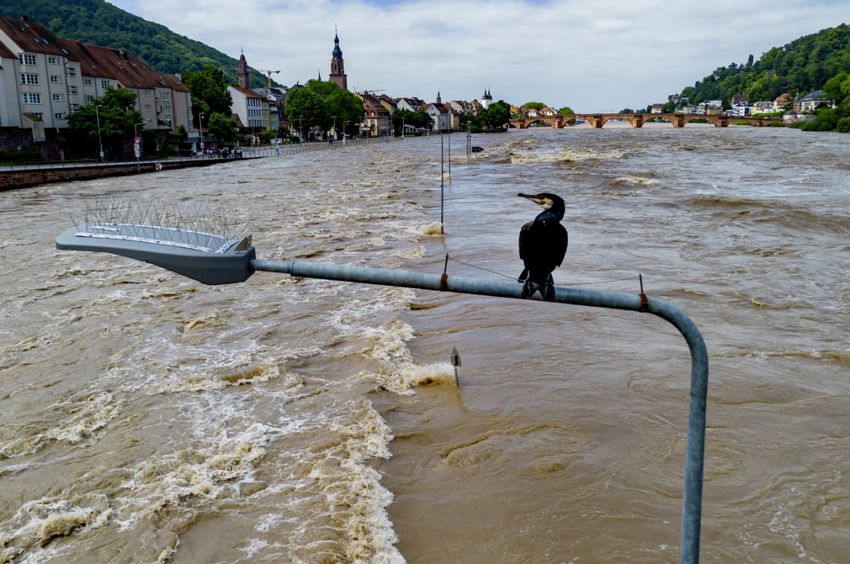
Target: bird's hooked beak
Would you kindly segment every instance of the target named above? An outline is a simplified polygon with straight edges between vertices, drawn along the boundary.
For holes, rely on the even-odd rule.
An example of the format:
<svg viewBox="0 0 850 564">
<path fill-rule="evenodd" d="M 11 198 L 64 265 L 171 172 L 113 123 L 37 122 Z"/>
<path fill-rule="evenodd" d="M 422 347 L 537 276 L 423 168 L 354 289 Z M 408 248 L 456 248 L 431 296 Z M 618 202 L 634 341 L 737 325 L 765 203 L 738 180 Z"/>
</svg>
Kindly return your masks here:
<svg viewBox="0 0 850 564">
<path fill-rule="evenodd" d="M 533 195 L 521 193 L 518 193 L 518 197 L 522 197 L 531 200 L 541 206 L 545 209 L 550 209 L 553 204 L 552 200 L 547 198 L 542 198 L 537 195 Z"/>
</svg>

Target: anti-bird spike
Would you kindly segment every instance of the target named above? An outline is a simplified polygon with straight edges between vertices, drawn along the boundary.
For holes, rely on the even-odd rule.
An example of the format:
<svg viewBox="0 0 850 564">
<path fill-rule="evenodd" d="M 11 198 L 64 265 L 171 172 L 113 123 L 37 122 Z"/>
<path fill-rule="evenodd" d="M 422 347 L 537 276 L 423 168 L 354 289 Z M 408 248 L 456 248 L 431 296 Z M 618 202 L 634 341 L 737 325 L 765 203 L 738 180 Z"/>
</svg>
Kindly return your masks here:
<svg viewBox="0 0 850 564">
<path fill-rule="evenodd" d="M 219 284 L 245 281 L 254 271 L 250 261 L 256 257 L 250 235 L 238 237 L 230 230 L 215 230 L 214 222 L 196 215 L 194 221 L 185 210 L 151 202 L 122 202 L 107 200 L 87 206 L 84 215 L 84 222 L 74 222 L 74 227 L 63 233 L 57 240 L 57 247 L 61 249 L 109 252 L 148 262 L 208 284 Z M 235 225 L 228 216 L 217 222 L 219 226 Z"/>
</svg>

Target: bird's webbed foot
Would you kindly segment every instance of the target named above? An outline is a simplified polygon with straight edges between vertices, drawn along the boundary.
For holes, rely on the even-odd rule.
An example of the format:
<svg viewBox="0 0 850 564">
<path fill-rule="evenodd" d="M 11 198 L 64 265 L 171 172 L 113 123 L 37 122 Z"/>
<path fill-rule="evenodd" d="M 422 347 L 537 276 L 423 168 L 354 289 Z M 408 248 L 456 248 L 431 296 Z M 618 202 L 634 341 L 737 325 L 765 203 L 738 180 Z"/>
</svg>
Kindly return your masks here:
<svg viewBox="0 0 850 564">
<path fill-rule="evenodd" d="M 542 296 L 545 301 L 555 301 L 555 287 L 551 277 L 550 277 L 540 290 Z"/>
<path fill-rule="evenodd" d="M 521 294 L 521 298 L 528 298 L 532 296 L 538 288 L 535 283 L 528 279 L 521 280 L 519 281 L 523 282 L 523 286 Z"/>
<path fill-rule="evenodd" d="M 517 282 L 524 283 L 528 278 L 528 269 L 524 269 L 519 276 L 517 280 Z"/>
</svg>

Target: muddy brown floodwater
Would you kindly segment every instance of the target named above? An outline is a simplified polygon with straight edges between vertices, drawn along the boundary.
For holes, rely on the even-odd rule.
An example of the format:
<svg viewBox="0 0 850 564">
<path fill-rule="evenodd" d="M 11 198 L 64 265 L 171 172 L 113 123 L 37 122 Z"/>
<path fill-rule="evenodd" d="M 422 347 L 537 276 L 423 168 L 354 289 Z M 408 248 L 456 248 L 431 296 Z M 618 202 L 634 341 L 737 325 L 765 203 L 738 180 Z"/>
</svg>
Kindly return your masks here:
<svg viewBox="0 0 850 564">
<path fill-rule="evenodd" d="M 642 272 L 647 293 L 681 307 L 702 330 L 711 356 L 702 540 L 703 562 L 841 562 L 850 543 L 850 136 L 771 129 L 692 126 L 685 127 L 537 129 L 474 138 L 486 150 L 467 162 L 464 135 L 454 134 L 452 177 L 446 185 L 445 236 L 439 235 L 439 137 L 377 142 L 332 151 L 5 192 L 0 204 L 0 562 L 585 562 L 677 562 L 690 361 L 685 342 L 672 325 L 637 313 L 317 281 L 259 272 L 242 285 L 211 287 L 117 256 L 56 251 L 53 240 L 90 205 L 103 199 L 211 207 L 249 225 L 260 258 L 299 258 L 440 273 L 448 252 L 450 274 L 501 279 L 519 275 L 516 233 L 539 210 L 515 193 L 551 191 L 565 197 L 570 246 L 556 284 L 637 294 L 637 274 Z M 454 346 L 462 356 L 459 390 L 448 360 Z"/>
</svg>

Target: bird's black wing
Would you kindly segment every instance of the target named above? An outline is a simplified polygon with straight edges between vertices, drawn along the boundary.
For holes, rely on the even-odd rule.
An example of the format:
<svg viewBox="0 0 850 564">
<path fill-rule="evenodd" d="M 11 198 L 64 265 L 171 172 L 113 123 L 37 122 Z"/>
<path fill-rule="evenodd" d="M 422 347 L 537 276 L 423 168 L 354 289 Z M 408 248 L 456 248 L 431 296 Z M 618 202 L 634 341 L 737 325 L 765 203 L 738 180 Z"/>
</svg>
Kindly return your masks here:
<svg viewBox="0 0 850 564">
<path fill-rule="evenodd" d="M 553 229 L 552 246 L 553 244 L 553 256 L 557 261 L 555 265 L 557 266 L 561 266 L 568 247 L 568 233 L 565 227 L 559 223 L 556 223 L 557 229 Z"/>
<path fill-rule="evenodd" d="M 540 226 L 533 220 L 523 225 L 520 231 L 518 243 L 520 257 L 527 266 L 529 261 L 535 262 L 536 254 L 539 247 L 541 235 L 540 230 Z"/>
</svg>

